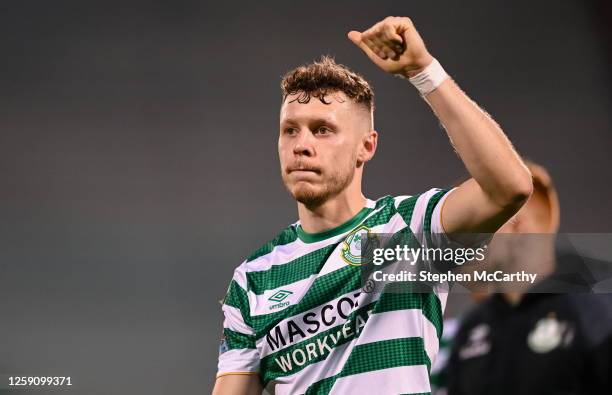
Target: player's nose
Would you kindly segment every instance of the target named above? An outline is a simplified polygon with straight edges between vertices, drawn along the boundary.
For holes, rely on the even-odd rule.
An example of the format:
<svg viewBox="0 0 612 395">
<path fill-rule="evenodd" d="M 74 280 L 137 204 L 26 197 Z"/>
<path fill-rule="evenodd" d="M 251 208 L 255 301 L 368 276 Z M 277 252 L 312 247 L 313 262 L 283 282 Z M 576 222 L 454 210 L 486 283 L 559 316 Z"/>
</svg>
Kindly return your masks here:
<svg viewBox="0 0 612 395">
<path fill-rule="evenodd" d="M 314 152 L 314 148 L 311 134 L 306 131 L 301 131 L 295 141 L 295 144 L 293 148 L 294 155 L 307 156 L 313 156 L 315 151 Z"/>
</svg>

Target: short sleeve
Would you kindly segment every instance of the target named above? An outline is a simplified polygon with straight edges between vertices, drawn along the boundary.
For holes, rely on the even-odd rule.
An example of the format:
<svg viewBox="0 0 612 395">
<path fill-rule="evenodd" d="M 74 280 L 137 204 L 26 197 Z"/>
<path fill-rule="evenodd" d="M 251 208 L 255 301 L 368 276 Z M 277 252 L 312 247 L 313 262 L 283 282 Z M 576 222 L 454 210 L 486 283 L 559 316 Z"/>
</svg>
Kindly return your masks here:
<svg viewBox="0 0 612 395">
<path fill-rule="evenodd" d="M 238 268 L 228 288 L 227 294 L 223 302 L 222 309 L 224 317 L 223 328 L 223 335 L 219 351 L 218 371 L 217 377 L 229 374 L 258 374 L 260 360 L 259 353 L 256 347 L 256 338 L 254 330 L 249 324 L 250 318 L 249 306 L 247 292 L 239 283 Z"/>
<path fill-rule="evenodd" d="M 441 209 L 448 195 L 453 190 L 433 188 L 419 195 L 407 198 L 399 203 L 398 210 L 408 224 L 410 229 L 417 239 L 419 243 L 430 248 L 438 247 L 443 248 L 448 241 L 441 222 Z"/>
<path fill-rule="evenodd" d="M 477 248 L 481 247 L 490 241 L 492 234 L 478 234 L 470 235 L 467 242 L 460 243 L 451 239 L 444 229 L 442 221 L 442 215 L 447 198 L 457 189 L 456 187 L 451 189 L 445 189 L 433 188 L 418 196 L 415 203 L 410 222 L 411 231 L 422 239 L 418 240 L 424 245 L 430 248 Z"/>
</svg>

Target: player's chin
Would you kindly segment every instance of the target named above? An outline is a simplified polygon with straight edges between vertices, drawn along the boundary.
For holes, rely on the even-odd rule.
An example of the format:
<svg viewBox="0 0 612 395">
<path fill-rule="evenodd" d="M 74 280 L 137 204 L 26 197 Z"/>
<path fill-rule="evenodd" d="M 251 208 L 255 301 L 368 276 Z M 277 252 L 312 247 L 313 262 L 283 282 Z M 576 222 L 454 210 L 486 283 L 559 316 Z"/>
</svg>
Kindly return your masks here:
<svg viewBox="0 0 612 395">
<path fill-rule="evenodd" d="M 295 200 L 306 205 L 314 205 L 319 204 L 324 201 L 326 197 L 324 191 L 318 186 L 308 182 L 300 181 L 295 183 L 290 187 L 290 191 L 293 196 Z"/>
</svg>

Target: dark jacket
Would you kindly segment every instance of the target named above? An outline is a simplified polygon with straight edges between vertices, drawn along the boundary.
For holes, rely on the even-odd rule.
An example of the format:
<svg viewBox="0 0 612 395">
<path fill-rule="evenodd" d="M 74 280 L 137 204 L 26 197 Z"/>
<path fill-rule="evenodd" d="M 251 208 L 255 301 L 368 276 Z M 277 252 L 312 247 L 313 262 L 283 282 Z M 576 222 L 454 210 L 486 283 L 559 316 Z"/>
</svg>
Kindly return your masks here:
<svg viewBox="0 0 612 395">
<path fill-rule="evenodd" d="M 512 306 L 499 294 L 495 294 L 481 303 L 464 318 L 454 340 L 448 367 L 448 395 L 494 395 L 597 394 L 612 393 L 612 294 L 590 294 L 591 287 L 590 279 L 581 282 L 582 276 L 575 277 L 559 272 L 537 284 L 526 294 L 518 305 Z M 572 264 L 572 258 L 564 258 L 559 267 L 577 267 Z M 559 287 L 560 282 L 566 287 L 561 294 Z M 544 293 L 552 290 L 558 293 Z"/>
</svg>

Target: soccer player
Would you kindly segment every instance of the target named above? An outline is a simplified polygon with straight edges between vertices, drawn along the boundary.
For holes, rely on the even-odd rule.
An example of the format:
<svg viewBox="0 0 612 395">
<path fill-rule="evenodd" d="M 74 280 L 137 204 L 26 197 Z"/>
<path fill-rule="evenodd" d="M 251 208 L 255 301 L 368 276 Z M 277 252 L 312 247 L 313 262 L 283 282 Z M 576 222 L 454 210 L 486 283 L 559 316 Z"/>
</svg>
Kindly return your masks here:
<svg viewBox="0 0 612 395">
<path fill-rule="evenodd" d="M 473 245 L 482 242 L 469 234 L 494 232 L 519 210 L 532 192 L 531 175 L 496 122 L 461 90 L 427 49 L 411 20 L 406 17 L 387 17 L 364 32 L 352 31 L 347 36 L 383 71 L 409 79 L 439 119 L 472 178 L 451 191 L 435 189 L 411 196 L 386 196 L 373 201 L 365 197 L 361 189 L 364 166 L 376 152 L 378 135 L 373 126 L 373 91 L 362 77 L 328 58 L 293 70 L 283 77 L 278 149 L 283 182 L 297 203 L 299 221 L 290 225 L 246 259 L 235 271 L 223 304 L 224 330 L 214 394 L 260 394 L 263 387 L 277 394 L 413 394 L 430 392 L 429 369 L 438 349 L 445 295 L 438 293 L 425 294 L 362 292 L 359 265 L 359 239 L 366 233 L 410 233 L 420 238 L 419 242 L 430 247 L 456 242 Z M 391 175 L 396 180 L 409 180 L 409 168 Z"/>
</svg>

